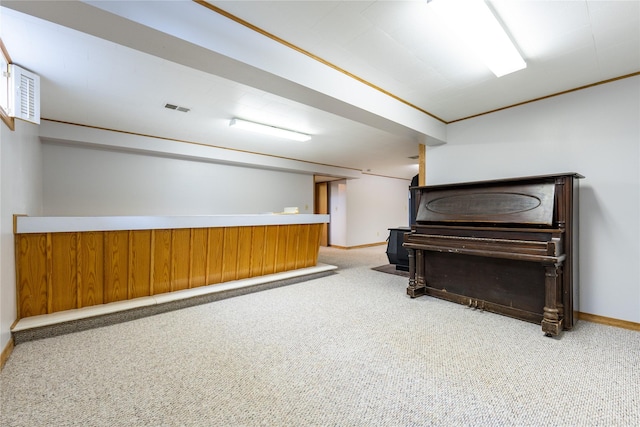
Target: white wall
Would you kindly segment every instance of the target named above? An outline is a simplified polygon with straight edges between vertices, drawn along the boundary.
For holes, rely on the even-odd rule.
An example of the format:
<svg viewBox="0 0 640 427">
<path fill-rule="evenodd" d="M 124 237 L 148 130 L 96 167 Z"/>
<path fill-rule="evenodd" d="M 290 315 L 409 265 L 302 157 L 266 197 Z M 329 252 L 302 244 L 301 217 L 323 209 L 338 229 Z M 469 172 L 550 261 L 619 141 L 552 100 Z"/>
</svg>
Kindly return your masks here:
<svg viewBox="0 0 640 427">
<path fill-rule="evenodd" d="M 313 175 L 218 164 L 202 160 L 173 158 L 165 156 L 116 151 L 112 149 L 88 148 L 77 145 L 63 145 L 45 142 L 43 146 L 44 204 L 44 216 L 66 215 L 71 216 L 100 215 L 194 215 L 217 214 L 248 214 L 266 212 L 282 212 L 284 207 L 297 206 L 301 213 L 313 213 Z"/>
<path fill-rule="evenodd" d="M 13 214 L 41 215 L 42 181 L 41 146 L 37 135 L 38 126 L 16 119 L 15 131 L 10 131 L 4 124 L 0 123 L 0 278 L 0 352 L 5 348 L 11 337 L 10 328 L 12 324 L 16 319 L 16 286 L 13 229 Z"/>
<path fill-rule="evenodd" d="M 436 147 L 427 147 L 427 183 L 432 184 L 566 172 L 577 172 L 587 177 L 580 181 L 580 284 L 579 311 L 634 322 L 640 321 L 640 77 L 633 77 L 448 125 L 448 144 Z"/>
<path fill-rule="evenodd" d="M 330 210 L 331 214 L 330 237 L 329 243 L 333 246 L 354 247 L 385 242 L 389 234 L 388 229 L 400 226 L 408 226 L 409 185 L 410 180 L 383 177 L 363 174 L 361 178 L 357 179 L 334 181 L 330 183 Z"/>
<path fill-rule="evenodd" d="M 399 179 L 368 175 L 364 175 L 359 179 L 347 180 L 347 246 L 356 246 L 382 242 L 386 240 L 389 234 L 388 229 L 400 226 L 408 227 L 408 220 L 409 190 L 410 180 Z"/>
</svg>

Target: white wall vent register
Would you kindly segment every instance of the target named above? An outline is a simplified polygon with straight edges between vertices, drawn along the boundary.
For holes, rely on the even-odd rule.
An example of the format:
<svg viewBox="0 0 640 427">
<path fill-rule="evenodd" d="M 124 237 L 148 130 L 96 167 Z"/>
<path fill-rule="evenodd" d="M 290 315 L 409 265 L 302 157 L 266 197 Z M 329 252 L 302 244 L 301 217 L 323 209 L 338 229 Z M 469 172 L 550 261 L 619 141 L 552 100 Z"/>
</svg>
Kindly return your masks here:
<svg viewBox="0 0 640 427">
<path fill-rule="evenodd" d="M 9 72 L 8 87 L 8 116 L 15 117 L 27 121 L 38 124 L 40 123 L 40 80 L 39 76 L 14 64 L 9 64 L 8 68 Z"/>
</svg>

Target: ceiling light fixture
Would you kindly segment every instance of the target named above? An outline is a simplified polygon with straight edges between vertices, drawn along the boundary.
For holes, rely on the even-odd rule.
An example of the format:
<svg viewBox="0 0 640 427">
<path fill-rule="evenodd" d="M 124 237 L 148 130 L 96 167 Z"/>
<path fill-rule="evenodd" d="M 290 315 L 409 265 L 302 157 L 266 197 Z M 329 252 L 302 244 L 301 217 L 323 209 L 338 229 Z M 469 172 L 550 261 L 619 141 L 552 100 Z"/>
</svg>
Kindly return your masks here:
<svg viewBox="0 0 640 427">
<path fill-rule="evenodd" d="M 230 121 L 229 126 L 253 132 L 299 141 L 307 141 L 311 139 L 310 135 L 305 134 L 272 126 L 243 120 L 235 118 Z"/>
<path fill-rule="evenodd" d="M 525 62 L 498 20 L 484 0 L 428 0 L 429 5 L 446 23 L 473 51 L 479 55 L 491 71 L 498 77 L 526 68 Z"/>
</svg>

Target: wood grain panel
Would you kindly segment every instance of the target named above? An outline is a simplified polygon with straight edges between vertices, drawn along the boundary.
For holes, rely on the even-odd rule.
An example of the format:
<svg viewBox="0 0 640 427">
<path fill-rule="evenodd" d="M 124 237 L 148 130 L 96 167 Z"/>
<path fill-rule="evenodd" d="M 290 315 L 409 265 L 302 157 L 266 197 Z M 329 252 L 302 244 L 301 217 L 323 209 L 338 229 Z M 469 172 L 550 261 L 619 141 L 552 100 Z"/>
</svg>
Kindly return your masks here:
<svg viewBox="0 0 640 427">
<path fill-rule="evenodd" d="M 236 279 L 242 279 L 250 277 L 251 263 L 252 248 L 255 243 L 253 240 L 253 232 L 256 227 L 239 227 L 238 232 L 238 247 L 237 260 Z"/>
<path fill-rule="evenodd" d="M 188 289 L 189 285 L 191 244 L 191 229 L 173 229 L 172 234 L 172 291 L 179 290 Z"/>
<path fill-rule="evenodd" d="M 76 296 L 76 307 L 78 308 L 82 307 L 82 297 L 81 293 L 83 288 L 82 278 L 81 251 L 81 232 L 75 232 L 77 249 L 76 252 L 76 273 L 75 277 L 76 281 L 76 290 L 75 288 Z"/>
<path fill-rule="evenodd" d="M 79 254 L 78 276 L 79 296 L 78 307 L 90 306 L 104 303 L 104 233 L 98 232 L 84 232 L 79 234 L 79 242 L 78 240 Z"/>
<path fill-rule="evenodd" d="M 288 241 L 290 229 L 290 225 L 278 225 L 278 232 L 276 252 L 276 261 L 275 272 L 281 272 L 286 270 L 287 266 L 287 255 Z"/>
<path fill-rule="evenodd" d="M 43 314 L 47 314 L 47 283 L 46 250 L 46 234 L 26 234 L 16 236 L 16 277 L 18 301 L 17 313 L 17 317 L 20 318 Z"/>
<path fill-rule="evenodd" d="M 15 234 L 18 318 L 129 299 L 177 290 L 257 276 L 316 265 L 321 224 L 313 225 L 284 225 L 162 230 L 142 230 L 64 233 Z"/>
<path fill-rule="evenodd" d="M 224 250 L 224 228 L 210 228 L 208 231 L 208 243 L 207 266 L 207 284 L 213 284 L 222 282 Z"/>
<path fill-rule="evenodd" d="M 309 234 L 305 243 L 306 249 L 306 253 L 304 267 L 310 267 L 316 265 L 318 253 L 318 249 L 320 246 L 320 242 L 322 238 L 322 227 L 317 224 L 308 224 L 309 230 Z"/>
<path fill-rule="evenodd" d="M 257 226 L 253 228 L 253 234 L 252 238 L 250 266 L 249 277 L 260 276 L 264 274 L 264 263 L 266 244 L 266 226 Z"/>
<path fill-rule="evenodd" d="M 295 268 L 303 268 L 307 266 L 308 244 L 310 243 L 308 242 L 310 231 L 310 224 L 303 224 L 298 226 L 300 231 L 298 242 L 298 249 L 296 255 L 296 259 Z"/>
<path fill-rule="evenodd" d="M 320 246 L 322 243 L 323 238 L 323 234 L 326 228 L 327 224 L 312 224 L 316 231 L 318 238 L 313 242 L 316 242 L 313 247 L 310 248 L 313 254 L 312 258 L 312 265 L 314 266 L 317 264 L 318 260 Z"/>
<path fill-rule="evenodd" d="M 129 231 L 109 231 L 104 233 L 104 299 L 106 303 L 128 299 L 129 245 Z"/>
<path fill-rule="evenodd" d="M 263 274 L 272 274 L 276 272 L 276 255 L 278 244 L 278 225 L 273 225 L 271 226 L 266 226 L 265 237 L 265 241 L 263 269 Z"/>
<path fill-rule="evenodd" d="M 298 243 L 300 232 L 300 225 L 289 225 L 289 232 L 286 244 L 287 246 L 287 256 L 285 266 L 285 270 L 291 270 L 296 268 L 296 262 L 298 251 Z"/>
<path fill-rule="evenodd" d="M 153 230 L 154 235 L 153 242 L 153 263 L 152 294 L 157 294 L 171 291 L 171 243 L 172 231 L 164 229 L 162 230 Z"/>
<path fill-rule="evenodd" d="M 295 268 L 304 268 L 306 265 L 307 255 L 308 241 L 310 230 L 308 224 L 303 224 L 299 226 L 299 230 L 298 247 L 296 255 L 296 261 Z"/>
<path fill-rule="evenodd" d="M 207 235 L 207 228 L 197 228 L 192 230 L 191 237 L 190 270 L 190 288 L 206 285 L 207 246 L 208 246 Z"/>
<path fill-rule="evenodd" d="M 237 279 L 238 257 L 238 243 L 239 227 L 226 227 L 224 230 L 224 249 L 223 254 L 222 277 L 223 282 L 229 281 Z"/>
<path fill-rule="evenodd" d="M 300 251 L 299 263 L 297 264 L 297 268 L 302 268 L 310 266 L 310 247 L 311 246 L 318 243 L 313 240 L 315 237 L 315 228 L 313 224 L 308 224 L 304 226 L 306 227 L 304 240 L 301 238 L 299 242 L 299 253 Z"/>
<path fill-rule="evenodd" d="M 318 247 L 320 239 L 318 233 L 317 229 L 315 224 L 308 224 L 306 225 L 308 232 L 304 241 L 302 239 L 299 244 L 304 247 L 304 253 L 302 258 L 304 263 L 298 267 L 300 268 L 307 267 L 311 266 L 315 264 L 314 259 L 314 255 L 313 246 Z"/>
<path fill-rule="evenodd" d="M 77 308 L 77 299 L 78 295 L 77 282 L 77 233 L 51 233 L 51 282 L 50 286 L 51 292 L 48 296 L 50 301 L 51 308 L 50 312 L 54 312 Z"/>
<path fill-rule="evenodd" d="M 129 233 L 129 268 L 128 299 L 150 295 L 150 277 L 151 255 L 151 230 L 131 230 Z"/>
<path fill-rule="evenodd" d="M 309 235 L 306 243 L 307 247 L 307 253 L 305 267 L 315 266 L 317 262 L 319 247 L 322 241 L 323 225 L 325 224 L 309 224 Z"/>
<path fill-rule="evenodd" d="M 47 233 L 46 236 L 46 274 L 47 292 L 46 290 L 47 298 L 47 313 L 53 312 L 52 302 L 53 288 L 52 272 L 53 268 L 52 252 L 51 233 Z"/>
</svg>

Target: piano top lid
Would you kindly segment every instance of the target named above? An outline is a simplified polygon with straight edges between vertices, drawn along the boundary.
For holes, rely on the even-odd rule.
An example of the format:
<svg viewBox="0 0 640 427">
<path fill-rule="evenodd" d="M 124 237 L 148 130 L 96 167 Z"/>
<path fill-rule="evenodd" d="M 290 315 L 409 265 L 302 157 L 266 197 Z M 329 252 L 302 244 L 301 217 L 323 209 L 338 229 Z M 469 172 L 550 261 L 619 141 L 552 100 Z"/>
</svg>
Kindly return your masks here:
<svg viewBox="0 0 640 427">
<path fill-rule="evenodd" d="M 515 184 L 521 182 L 523 183 L 531 181 L 549 181 L 557 179 L 555 178 L 570 177 L 577 179 L 584 179 L 584 176 L 575 172 L 566 172 L 568 173 L 563 173 L 543 175 L 508 178 L 503 178 L 488 180 L 474 181 L 455 183 L 447 183 L 441 184 L 410 187 L 411 189 L 426 188 L 431 189 L 451 187 L 480 186 L 492 184 L 509 183 L 513 183 Z"/>
<path fill-rule="evenodd" d="M 512 180 L 501 180 L 487 181 L 470 185 L 454 185 L 444 186 L 418 187 L 420 194 L 418 210 L 416 217 L 416 224 L 445 223 L 522 225 L 533 226 L 553 226 L 556 186 L 556 178 L 564 175 L 554 175 L 550 176 Z"/>
</svg>

